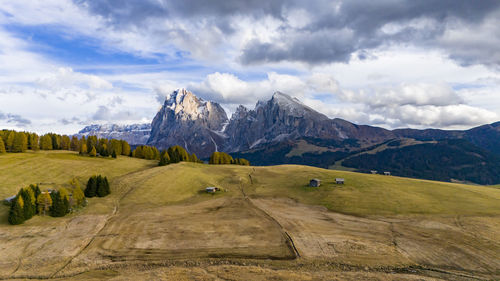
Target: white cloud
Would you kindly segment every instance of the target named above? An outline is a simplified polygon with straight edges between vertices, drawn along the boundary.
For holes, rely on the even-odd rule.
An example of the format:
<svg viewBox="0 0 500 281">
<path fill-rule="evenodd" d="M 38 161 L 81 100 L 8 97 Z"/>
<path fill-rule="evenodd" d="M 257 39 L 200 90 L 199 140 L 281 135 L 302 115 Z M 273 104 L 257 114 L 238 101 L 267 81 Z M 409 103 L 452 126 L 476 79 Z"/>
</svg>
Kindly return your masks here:
<svg viewBox="0 0 500 281">
<path fill-rule="evenodd" d="M 113 89 L 112 83 L 111 83 L 95 75 L 90 75 L 73 71 L 73 69 L 66 67 L 60 67 L 54 72 L 47 74 L 43 74 L 43 76 L 37 79 L 37 84 L 50 89 L 71 88 L 75 87 L 91 89 Z"/>
</svg>

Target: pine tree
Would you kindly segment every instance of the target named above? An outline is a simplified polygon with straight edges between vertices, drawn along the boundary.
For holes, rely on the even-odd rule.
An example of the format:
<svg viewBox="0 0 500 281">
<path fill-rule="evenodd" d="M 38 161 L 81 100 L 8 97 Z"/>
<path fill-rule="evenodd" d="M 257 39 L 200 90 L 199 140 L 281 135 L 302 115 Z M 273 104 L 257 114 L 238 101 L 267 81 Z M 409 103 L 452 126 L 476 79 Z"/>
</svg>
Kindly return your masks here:
<svg viewBox="0 0 500 281">
<path fill-rule="evenodd" d="M 6 148 L 7 151 L 12 152 L 13 146 L 15 135 L 16 133 L 14 131 L 10 131 L 10 132 L 8 136 L 5 144 Z"/>
<path fill-rule="evenodd" d="M 108 181 L 107 177 L 104 177 L 104 182 L 106 195 L 109 195 L 111 193 L 109 181 Z"/>
<path fill-rule="evenodd" d="M 88 136 L 87 141 L 87 153 L 90 153 L 92 149 L 93 148 L 97 147 L 98 143 L 97 138 L 96 136 Z"/>
<path fill-rule="evenodd" d="M 71 141 L 69 137 L 70 136 L 64 135 L 61 138 L 61 148 L 59 149 L 66 150 L 70 150 L 70 143 Z"/>
<path fill-rule="evenodd" d="M 69 192 L 66 188 L 60 188 L 59 191 L 59 195 L 62 199 L 63 204 L 62 207 L 62 211 L 66 214 L 70 212 L 71 203 L 70 202 L 72 199 Z"/>
<path fill-rule="evenodd" d="M 122 153 L 120 154 L 127 156 L 129 156 L 131 152 L 131 150 L 130 146 L 127 142 L 122 140 L 123 141 L 120 141 L 122 145 L 122 151 L 121 149 Z"/>
<path fill-rule="evenodd" d="M 18 195 L 11 206 L 9 213 L 8 220 L 10 224 L 15 225 L 21 224 L 25 221 L 24 216 L 23 205 L 24 205 L 21 197 L 19 196 Z"/>
<path fill-rule="evenodd" d="M 116 156 L 117 155 L 121 155 L 122 153 L 122 144 L 120 140 L 112 139 L 111 138 L 110 145 L 110 152 L 115 151 Z"/>
<path fill-rule="evenodd" d="M 79 151 L 79 141 L 77 137 L 76 136 L 72 136 L 70 143 L 70 150 L 73 151 Z"/>
<path fill-rule="evenodd" d="M 86 203 L 86 201 L 84 193 L 80 187 L 78 186 L 73 188 L 72 194 L 74 205 L 79 206 L 84 206 Z"/>
<path fill-rule="evenodd" d="M 36 211 L 36 199 L 33 192 L 30 188 L 22 188 L 19 192 L 17 196 L 22 198 L 24 204 L 23 205 L 23 211 L 24 219 L 27 220 L 31 218 L 35 215 Z"/>
<path fill-rule="evenodd" d="M 199 162 L 199 161 L 196 155 L 194 154 L 196 153 L 192 153 L 190 156 L 189 161 L 192 162 L 196 163 Z"/>
<path fill-rule="evenodd" d="M 161 152 L 160 157 L 159 166 L 164 166 L 169 164 L 170 162 L 170 158 L 168 153 L 166 152 L 168 151 L 162 151 L 162 154 Z"/>
<path fill-rule="evenodd" d="M 50 209 L 52 205 L 52 199 L 50 195 L 47 191 L 45 191 L 40 194 L 37 199 L 38 213 L 41 215 L 45 216 Z"/>
<path fill-rule="evenodd" d="M 97 194 L 99 197 L 103 197 L 108 195 L 109 193 L 110 195 L 110 188 L 109 183 L 106 177 L 102 177 L 100 174 L 97 178 Z"/>
<path fill-rule="evenodd" d="M 5 145 L 1 137 L 0 138 L 0 154 L 6 153 Z"/>
<path fill-rule="evenodd" d="M 103 143 L 102 145 L 99 154 L 100 152 L 100 156 L 107 157 L 109 156 L 108 152 L 108 148 L 106 143 Z"/>
<path fill-rule="evenodd" d="M 40 149 L 39 144 L 39 137 L 38 135 L 33 133 L 33 134 L 30 135 L 30 146 L 29 148 L 34 151 L 38 151 Z"/>
<path fill-rule="evenodd" d="M 92 147 L 92 148 L 89 154 L 91 157 L 96 157 L 97 156 L 97 152 L 95 147 Z"/>
<path fill-rule="evenodd" d="M 86 143 L 82 143 L 81 147 L 80 148 L 79 154 L 82 155 L 87 153 L 87 147 Z"/>
<path fill-rule="evenodd" d="M 43 135 L 40 140 L 40 148 L 43 150 L 52 150 L 53 148 L 52 141 L 52 137 L 51 139 L 50 135 Z"/>
<path fill-rule="evenodd" d="M 61 136 L 53 133 L 50 133 L 49 136 L 51 137 L 52 143 L 52 148 L 53 150 L 57 150 L 61 149 Z"/>
<path fill-rule="evenodd" d="M 96 196 L 97 188 L 96 176 L 93 176 L 89 178 L 86 188 L 84 192 L 85 196 L 89 198 L 94 197 Z"/>
<path fill-rule="evenodd" d="M 54 217 L 62 217 L 67 214 L 69 207 L 69 203 L 67 197 L 62 194 L 58 191 L 54 191 L 51 193 L 52 205 L 50 209 L 50 215 Z"/>
<path fill-rule="evenodd" d="M 112 158 L 115 158 L 116 160 L 117 156 L 116 150 L 113 150 L 112 153 Z"/>
<path fill-rule="evenodd" d="M 11 151 L 14 152 L 25 152 L 27 148 L 27 138 L 25 133 L 21 132 L 17 133 L 15 133 Z"/>
</svg>

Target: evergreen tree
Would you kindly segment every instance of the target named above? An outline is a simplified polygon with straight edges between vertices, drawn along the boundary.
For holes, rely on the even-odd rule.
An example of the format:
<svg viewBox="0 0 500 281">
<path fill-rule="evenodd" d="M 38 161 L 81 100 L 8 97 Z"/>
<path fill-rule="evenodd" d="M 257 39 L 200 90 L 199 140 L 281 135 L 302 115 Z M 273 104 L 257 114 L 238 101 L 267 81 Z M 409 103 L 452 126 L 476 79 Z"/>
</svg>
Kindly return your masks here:
<svg viewBox="0 0 500 281">
<path fill-rule="evenodd" d="M 86 203 L 86 201 L 84 193 L 80 187 L 78 186 L 73 188 L 72 195 L 73 201 L 75 206 L 84 206 Z"/>
<path fill-rule="evenodd" d="M 21 132 L 17 133 L 15 133 L 11 151 L 14 152 L 25 152 L 27 148 L 27 138 L 25 133 Z"/>
<path fill-rule="evenodd" d="M 190 156 L 190 157 L 189 161 L 192 162 L 196 163 L 199 162 L 199 161 L 196 155 L 194 154 L 196 153 L 192 153 Z"/>
<path fill-rule="evenodd" d="M 164 166 L 169 164 L 170 162 L 170 158 L 168 153 L 166 152 L 168 151 L 162 151 L 162 154 L 161 152 L 160 157 L 159 166 Z"/>
<path fill-rule="evenodd" d="M 70 136 L 64 135 L 61 138 L 61 145 L 60 149 L 65 150 L 70 150 L 70 145 L 71 141 L 69 137 Z"/>
<path fill-rule="evenodd" d="M 40 148 L 43 150 L 52 150 L 53 148 L 52 142 L 52 138 L 48 135 L 43 135 L 40 140 Z"/>
<path fill-rule="evenodd" d="M 94 148 L 98 146 L 98 144 L 97 137 L 95 136 L 88 136 L 87 139 L 87 149 L 88 149 L 87 153 L 90 153 L 93 147 Z"/>
<path fill-rule="evenodd" d="M 183 161 L 189 162 L 190 157 L 188 153 L 183 147 L 177 145 L 175 146 L 169 147 L 167 151 L 169 155 L 170 159 L 170 163 L 177 163 Z"/>
<path fill-rule="evenodd" d="M 51 193 L 52 205 L 50 209 L 50 215 L 54 217 L 62 217 L 68 213 L 69 205 L 69 203 L 67 197 L 59 191 L 54 191 Z"/>
<path fill-rule="evenodd" d="M 38 185 L 39 184 L 32 184 L 28 187 L 30 187 L 34 194 L 35 198 L 37 198 L 41 193 L 41 191 Z"/>
<path fill-rule="evenodd" d="M 85 196 L 89 198 L 94 197 L 96 196 L 97 188 L 96 176 L 93 176 L 89 178 L 86 188 L 84 192 Z"/>
<path fill-rule="evenodd" d="M 9 213 L 8 220 L 10 224 L 15 225 L 21 224 L 26 220 L 24 219 L 23 202 L 22 197 L 19 196 L 18 195 L 11 206 Z"/>
<path fill-rule="evenodd" d="M 23 215 L 25 220 L 27 220 L 31 218 L 35 215 L 36 211 L 36 200 L 33 191 L 29 188 L 22 188 L 19 192 L 17 196 L 22 198 L 24 204 L 23 205 Z"/>
<path fill-rule="evenodd" d="M 103 143 L 101 146 L 100 151 L 101 152 L 99 152 L 101 156 L 106 157 L 110 156 L 109 155 L 108 152 L 108 148 L 106 143 Z"/>
<path fill-rule="evenodd" d="M 97 194 L 99 197 L 103 197 L 109 194 L 110 192 L 110 188 L 109 183 L 106 177 L 101 177 L 103 176 L 99 175 L 96 180 L 97 184 Z"/>
<path fill-rule="evenodd" d="M 52 148 L 53 150 L 57 150 L 61 149 L 61 136 L 53 133 L 49 133 L 49 135 L 51 138 L 52 144 Z"/>
<path fill-rule="evenodd" d="M 82 143 L 81 147 L 80 148 L 79 154 L 82 155 L 87 153 L 87 147 L 86 143 Z"/>
<path fill-rule="evenodd" d="M 32 191 L 34 195 L 35 201 L 34 199 L 35 205 L 35 214 L 37 213 L 38 209 L 38 205 L 37 200 L 39 196 L 41 193 L 41 191 L 38 185 L 36 184 L 31 184 L 29 187 Z"/>
<path fill-rule="evenodd" d="M 122 144 L 120 140 L 112 139 L 111 139 L 110 143 L 110 147 L 109 147 L 111 152 L 113 152 L 114 151 L 116 155 L 121 155 L 122 153 Z"/>
<path fill-rule="evenodd" d="M 70 150 L 73 151 L 80 151 L 80 143 L 77 137 L 76 136 L 72 136 L 70 143 Z"/>
<path fill-rule="evenodd" d="M 0 154 L 5 153 L 6 153 L 5 145 L 1 137 L 0 138 Z"/>
<path fill-rule="evenodd" d="M 30 135 L 30 143 L 29 148 L 34 151 L 38 151 L 40 149 L 39 144 L 39 137 L 38 135 L 33 133 L 33 134 Z"/>
<path fill-rule="evenodd" d="M 43 192 L 37 197 L 38 214 L 45 216 L 50 209 L 52 205 L 52 199 L 50 195 L 47 191 Z"/>
<path fill-rule="evenodd" d="M 104 177 L 104 181 L 103 179 L 104 185 L 104 189 L 106 193 L 106 195 L 109 195 L 111 193 L 109 181 L 108 181 L 107 177 Z"/>
<path fill-rule="evenodd" d="M 15 135 L 16 133 L 14 131 L 10 131 L 9 135 L 8 136 L 5 144 L 7 151 L 12 152 L 13 146 Z"/>
<path fill-rule="evenodd" d="M 112 158 L 116 158 L 115 159 L 117 158 L 117 154 L 115 150 L 113 150 L 112 154 Z"/>
<path fill-rule="evenodd" d="M 60 188 L 59 190 L 59 194 L 62 199 L 63 204 L 62 209 L 65 213 L 66 214 L 70 212 L 70 208 L 71 206 L 70 202 L 72 199 L 69 192 L 66 188 Z"/>
<path fill-rule="evenodd" d="M 120 140 L 122 147 L 121 154 L 127 156 L 129 156 L 131 152 L 131 150 L 130 146 L 127 142 L 122 140 L 121 142 Z"/>
<path fill-rule="evenodd" d="M 92 147 L 92 148 L 89 154 L 91 157 L 96 157 L 97 156 L 97 152 L 95 147 Z"/>
</svg>

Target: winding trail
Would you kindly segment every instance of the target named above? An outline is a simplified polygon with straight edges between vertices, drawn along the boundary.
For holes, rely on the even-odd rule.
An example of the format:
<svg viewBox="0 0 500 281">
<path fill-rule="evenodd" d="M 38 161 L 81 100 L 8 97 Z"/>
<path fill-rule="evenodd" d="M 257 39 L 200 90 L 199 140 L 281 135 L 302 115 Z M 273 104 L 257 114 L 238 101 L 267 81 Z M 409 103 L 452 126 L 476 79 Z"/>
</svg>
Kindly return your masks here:
<svg viewBox="0 0 500 281">
<path fill-rule="evenodd" d="M 273 222 L 279 229 L 283 236 L 290 251 L 293 255 L 295 260 L 296 259 L 301 257 L 301 256 L 292 238 L 289 234 L 279 222 L 278 220 L 277 220 L 267 212 L 261 208 L 256 205 L 247 195 L 244 191 L 243 184 L 240 179 L 240 189 L 243 195 L 244 199 L 248 202 L 250 206 L 262 214 Z M 253 184 L 252 174 L 255 172 L 255 168 L 253 168 L 252 172 L 248 175 L 250 180 L 250 184 Z"/>
</svg>

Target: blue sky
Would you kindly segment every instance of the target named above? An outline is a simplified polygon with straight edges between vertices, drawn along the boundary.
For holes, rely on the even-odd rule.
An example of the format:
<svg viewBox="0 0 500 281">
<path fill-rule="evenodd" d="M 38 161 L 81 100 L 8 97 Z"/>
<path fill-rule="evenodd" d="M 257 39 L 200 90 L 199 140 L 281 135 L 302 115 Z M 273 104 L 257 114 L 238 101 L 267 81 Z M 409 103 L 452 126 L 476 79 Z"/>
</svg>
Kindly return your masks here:
<svg viewBox="0 0 500 281">
<path fill-rule="evenodd" d="M 357 123 L 393 128 L 403 127 L 461 129 L 500 120 L 500 28 L 500 3 L 496 1 L 356 1 L 216 1 L 191 0 L 179 2 L 159 0 L 132 1 L 32 0 L 5 2 L 0 9 L 0 127 L 45 132 L 75 133 L 85 125 L 100 123 L 114 123 L 125 124 L 150 122 L 168 94 L 177 88 L 184 87 L 203 98 L 221 103 L 229 114 L 240 104 L 252 108 L 258 100 L 266 100 L 276 91 L 285 92 L 332 118 L 338 117 Z"/>
</svg>

